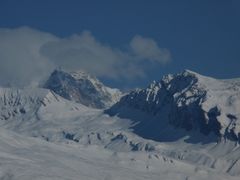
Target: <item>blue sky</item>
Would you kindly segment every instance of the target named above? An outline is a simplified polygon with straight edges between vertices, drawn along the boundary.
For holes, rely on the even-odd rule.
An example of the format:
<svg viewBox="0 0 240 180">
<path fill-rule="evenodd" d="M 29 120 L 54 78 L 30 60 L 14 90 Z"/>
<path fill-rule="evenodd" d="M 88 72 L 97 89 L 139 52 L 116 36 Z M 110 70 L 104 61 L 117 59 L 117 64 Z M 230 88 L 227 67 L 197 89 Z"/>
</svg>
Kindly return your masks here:
<svg viewBox="0 0 240 180">
<path fill-rule="evenodd" d="M 227 78 L 240 77 L 240 1 L 236 0 L 203 0 L 199 1 L 181 0 L 127 0 L 116 1 L 94 0 L 25 0 L 0 0 L 0 28 L 14 29 L 19 27 L 26 26 L 40 32 L 48 33 L 61 39 L 71 39 L 73 34 L 81 34 L 82 39 L 89 33 L 88 39 L 92 37 L 95 39 L 95 45 L 101 43 L 101 46 L 109 47 L 114 51 L 114 55 L 120 51 L 121 57 L 116 59 L 115 64 L 119 61 L 128 63 L 132 58 L 134 62 L 126 66 L 132 66 L 133 71 L 142 68 L 144 73 L 139 72 L 140 75 L 133 75 L 129 78 L 124 77 L 120 78 L 114 76 L 124 76 L 121 69 L 118 74 L 113 74 L 114 78 L 104 75 L 104 70 L 107 75 L 109 69 L 93 69 L 108 85 L 124 88 L 129 88 L 139 86 L 145 86 L 154 79 L 160 79 L 162 75 L 169 73 L 175 73 L 187 68 L 202 74 L 212 76 L 218 78 Z M 155 61 L 151 60 L 152 56 L 146 56 L 142 54 L 136 53 L 136 45 L 133 49 L 131 44 L 137 37 L 144 42 L 152 42 L 156 43 L 159 50 L 167 50 L 171 56 L 165 63 L 161 56 Z M 8 77 L 9 71 L 0 75 Z M 47 55 L 52 57 L 52 54 L 46 50 Z M 124 68 L 123 63 L 116 68 Z M 3 56 L 1 62 L 3 65 L 5 60 Z M 61 45 L 55 46 L 59 48 L 63 46 L 61 42 Z M 68 42 L 72 46 L 73 42 Z M 121 60 L 126 57 L 127 60 Z M 101 66 L 100 60 L 98 65 Z M 112 56 L 105 56 L 108 58 Z"/>
</svg>

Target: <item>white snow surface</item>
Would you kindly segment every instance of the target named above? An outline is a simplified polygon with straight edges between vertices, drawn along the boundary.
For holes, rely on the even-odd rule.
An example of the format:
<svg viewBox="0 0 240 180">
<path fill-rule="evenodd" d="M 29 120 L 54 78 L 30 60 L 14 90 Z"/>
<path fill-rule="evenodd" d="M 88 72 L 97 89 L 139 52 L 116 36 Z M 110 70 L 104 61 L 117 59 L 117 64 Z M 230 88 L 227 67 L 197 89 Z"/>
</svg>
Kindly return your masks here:
<svg viewBox="0 0 240 180">
<path fill-rule="evenodd" d="M 111 116 L 105 114 L 103 110 L 95 109 L 65 99 L 50 90 L 38 88 L 15 89 L 11 88 L 0 88 L 0 179 L 5 180 L 51 180 L 57 179 L 72 180 L 80 179 L 87 180 L 125 180 L 134 179 L 138 180 L 145 179 L 157 180 L 161 179 L 168 180 L 205 180 L 210 179 L 215 180 L 239 180 L 240 174 L 240 149 L 238 141 L 229 140 L 221 141 L 211 141 L 216 137 L 212 133 L 205 135 L 196 131 L 186 131 L 182 128 L 170 127 L 161 127 L 158 136 L 163 135 L 172 140 L 153 141 L 136 132 L 139 122 L 134 119 L 143 119 L 147 122 L 151 122 L 149 114 L 132 108 L 131 113 L 136 118 Z M 227 97 L 232 96 L 231 106 L 221 106 L 221 111 L 231 113 L 238 118 L 239 109 L 232 109 L 237 107 L 239 100 L 236 92 L 239 92 L 238 80 L 218 80 L 202 77 L 198 82 L 199 86 L 208 86 L 209 90 L 208 96 L 213 97 L 206 108 L 218 105 L 220 101 L 226 102 Z M 157 86 L 151 86 L 154 92 L 159 92 Z M 152 101 L 153 96 L 148 96 L 148 102 Z M 148 130 L 155 129 L 149 123 Z M 166 80 L 170 81 L 173 77 L 169 75 Z M 187 97 L 189 92 L 184 91 Z M 215 98 L 221 95 L 226 97 Z M 158 100 L 156 95 L 154 103 Z"/>
<path fill-rule="evenodd" d="M 154 180 L 165 179 L 184 180 L 188 179 L 199 180 L 207 179 L 220 180 L 236 180 L 240 178 L 234 177 L 224 173 L 219 173 L 212 169 L 194 166 L 183 162 L 173 160 L 163 156 L 152 153 L 145 153 L 141 152 L 133 153 L 118 153 L 107 150 L 97 146 L 85 146 L 78 144 L 72 144 L 50 143 L 40 139 L 27 137 L 8 131 L 4 129 L 0 129 L 0 158 L 1 162 L 0 167 L 0 175 L 1 179 L 14 180 L 76 180 L 80 179 L 89 180 L 141 180 L 149 179 Z"/>
</svg>

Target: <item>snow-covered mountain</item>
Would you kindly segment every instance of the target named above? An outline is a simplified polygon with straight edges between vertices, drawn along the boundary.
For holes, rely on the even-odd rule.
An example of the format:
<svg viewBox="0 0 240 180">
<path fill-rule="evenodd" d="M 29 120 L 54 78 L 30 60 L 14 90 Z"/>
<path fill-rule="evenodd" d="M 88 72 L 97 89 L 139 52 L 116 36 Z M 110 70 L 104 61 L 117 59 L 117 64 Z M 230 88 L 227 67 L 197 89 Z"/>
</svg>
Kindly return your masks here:
<svg viewBox="0 0 240 180">
<path fill-rule="evenodd" d="M 74 112 L 78 110 L 78 107 L 84 107 L 81 109 L 87 109 L 87 107 L 69 101 L 56 94 L 50 90 L 39 88 L 26 88 L 22 89 L 12 88 L 0 88 L 0 125 L 5 128 L 12 130 L 16 132 L 23 132 L 27 133 L 31 136 L 35 136 L 36 132 L 41 129 L 37 127 L 40 123 L 42 126 L 45 122 L 43 117 L 48 116 L 48 123 L 57 119 L 62 116 L 66 118 L 70 116 L 70 117 L 74 118 Z M 37 136 L 44 136 L 44 133 L 40 134 L 40 130 L 36 135 Z M 49 115 L 46 111 L 46 110 L 51 113 Z"/>
<path fill-rule="evenodd" d="M 106 86 L 102 83 L 95 77 L 87 73 L 82 71 L 72 72 L 68 72 L 61 70 L 55 70 L 51 75 L 44 86 L 44 87 L 53 91 L 66 99 L 80 103 L 90 107 L 103 109 L 101 108 L 104 108 L 109 107 L 115 103 L 119 100 L 121 96 L 121 92 L 117 89 L 113 89 Z"/>
<path fill-rule="evenodd" d="M 192 179 L 198 180 L 211 179 L 239 179 L 240 173 L 240 148 L 238 139 L 234 139 L 234 135 L 237 131 L 239 118 L 239 80 L 218 80 L 202 76 L 190 71 L 184 71 L 183 73 L 165 76 L 161 81 L 152 83 L 148 88 L 134 91 L 125 96 L 121 100 L 106 111 L 101 109 L 92 108 L 66 99 L 51 90 L 39 88 L 26 88 L 22 89 L 12 88 L 0 88 L 0 179 L 72 179 L 100 179 L 104 180 L 129 179 L 177 179 L 181 180 Z M 217 141 L 215 137 L 224 137 L 232 141 Z M 109 113 L 116 116 L 110 116 L 104 112 Z M 234 120 L 230 126 L 230 120 Z"/>
<path fill-rule="evenodd" d="M 240 173 L 239 168 L 240 149 L 232 142 L 215 144 L 216 143 L 201 144 L 189 143 L 185 142 L 185 138 L 171 142 L 160 142 L 148 140 L 141 137 L 131 131 L 132 123 L 132 119 L 121 119 L 117 117 L 110 117 L 104 114 L 102 110 L 94 109 L 85 106 L 65 99 L 47 89 L 31 88 L 22 89 L 0 88 L 0 123 L 1 129 L 0 154 L 1 166 L 0 177 L 4 179 L 47 179 L 77 179 L 84 176 L 84 179 L 107 179 L 111 180 L 120 179 L 178 179 L 185 180 L 186 177 L 198 180 L 201 179 L 237 179 Z M 201 137 L 203 142 L 205 137 Z M 98 176 L 101 171 L 101 177 Z"/>
<path fill-rule="evenodd" d="M 145 89 L 138 89 L 121 98 L 121 100 L 108 110 L 106 111 L 112 115 L 116 114 L 121 117 L 126 117 L 134 119 L 144 124 L 140 126 L 139 124 L 134 129 L 141 134 L 152 132 L 154 135 L 148 135 L 149 138 L 157 139 L 161 131 L 163 131 L 169 124 L 177 128 L 182 128 L 188 131 L 199 131 L 205 135 L 214 134 L 220 138 L 229 139 L 240 142 L 240 79 L 219 80 L 204 76 L 188 70 L 186 70 L 181 73 L 174 75 L 169 75 L 165 76 L 158 82 L 155 81 Z M 143 119 L 143 116 L 139 117 L 134 116 L 133 114 L 139 114 L 140 112 L 149 115 Z"/>
</svg>

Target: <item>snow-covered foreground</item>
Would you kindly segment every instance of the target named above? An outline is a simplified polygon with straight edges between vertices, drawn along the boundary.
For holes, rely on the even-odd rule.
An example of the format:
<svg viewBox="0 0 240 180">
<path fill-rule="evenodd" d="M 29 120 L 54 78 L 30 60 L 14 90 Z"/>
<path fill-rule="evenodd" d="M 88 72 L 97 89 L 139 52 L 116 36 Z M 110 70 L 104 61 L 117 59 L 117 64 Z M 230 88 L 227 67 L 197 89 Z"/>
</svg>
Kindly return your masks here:
<svg viewBox="0 0 240 180">
<path fill-rule="evenodd" d="M 208 168 L 194 166 L 186 163 L 170 159 L 153 153 L 139 152 L 124 152 L 118 153 L 93 145 L 85 146 L 75 143 L 70 144 L 62 143 L 52 143 L 36 138 L 31 138 L 24 136 L 2 129 L 0 131 L 0 178 L 6 180 L 33 180 L 61 180 L 59 179 L 68 180 L 72 179 L 75 180 L 79 179 L 88 180 L 120 180 L 149 179 L 153 180 L 166 179 L 182 180 L 191 179 L 203 179 L 230 180 L 239 179 L 239 177 L 235 177 L 222 173 L 220 174 L 212 169 Z"/>
</svg>

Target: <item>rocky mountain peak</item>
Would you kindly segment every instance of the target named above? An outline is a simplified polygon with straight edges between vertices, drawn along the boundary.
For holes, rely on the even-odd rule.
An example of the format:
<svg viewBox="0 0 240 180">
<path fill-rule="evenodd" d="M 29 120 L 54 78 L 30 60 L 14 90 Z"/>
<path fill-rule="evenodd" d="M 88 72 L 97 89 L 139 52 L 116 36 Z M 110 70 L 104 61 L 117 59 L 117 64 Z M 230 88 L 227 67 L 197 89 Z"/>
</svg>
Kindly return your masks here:
<svg viewBox="0 0 240 180">
<path fill-rule="evenodd" d="M 239 79 L 221 80 L 216 79 L 204 76 L 189 70 L 185 70 L 182 72 L 177 74 L 164 76 L 160 81 L 154 81 L 146 88 L 137 91 L 133 91 L 125 96 L 123 96 L 119 102 L 108 110 L 106 111 L 112 115 L 116 114 L 127 118 L 131 111 L 138 111 L 148 115 L 148 119 L 156 119 L 153 121 L 149 121 L 149 123 L 154 123 L 154 125 L 147 125 L 148 121 L 144 119 L 144 124 L 141 128 L 149 126 L 150 127 L 156 126 L 164 122 L 168 125 L 189 131 L 198 131 L 206 135 L 212 133 L 221 138 L 225 138 L 237 140 L 240 140 L 240 81 Z M 161 131 L 162 127 L 158 127 L 158 131 Z M 151 130 L 145 130 L 146 132 Z"/>
<path fill-rule="evenodd" d="M 95 108 L 105 108 L 110 106 L 118 101 L 121 95 L 121 92 L 117 89 L 113 89 L 106 86 L 102 83 L 95 77 L 83 71 L 67 72 L 68 71 L 58 70 L 54 70 L 54 71 L 50 76 L 46 83 L 45 82 L 44 88 L 51 89 L 57 94 L 69 100 L 84 104 L 84 105 Z"/>
</svg>

